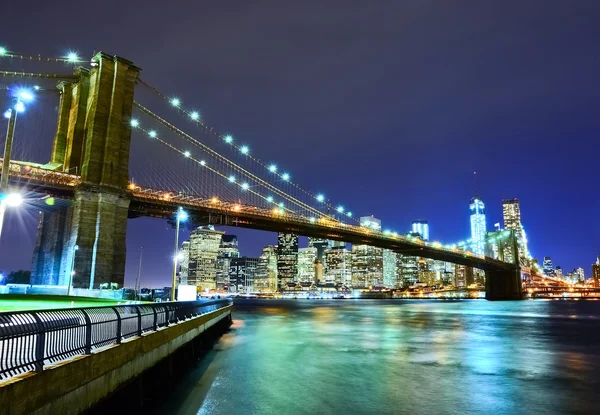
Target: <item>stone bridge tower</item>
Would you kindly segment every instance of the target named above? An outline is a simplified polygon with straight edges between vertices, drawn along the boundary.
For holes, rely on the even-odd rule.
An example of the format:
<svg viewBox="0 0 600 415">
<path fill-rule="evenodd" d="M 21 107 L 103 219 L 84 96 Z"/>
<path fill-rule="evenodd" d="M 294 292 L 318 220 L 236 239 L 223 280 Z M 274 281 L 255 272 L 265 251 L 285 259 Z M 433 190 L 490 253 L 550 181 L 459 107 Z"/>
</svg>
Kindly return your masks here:
<svg viewBox="0 0 600 415">
<path fill-rule="evenodd" d="M 112 282 L 123 285 L 126 254 L 126 231 L 129 203 L 129 197 L 127 189 L 129 174 L 128 168 L 131 131 L 130 123 L 133 104 L 134 88 L 140 70 L 127 60 L 99 52 L 92 60 L 92 69 L 77 69 L 78 80 L 58 84 L 61 92 L 57 129 L 54 142 L 51 160 L 58 170 L 80 175 L 81 183 L 76 190 L 72 206 L 60 208 L 54 211 L 40 213 L 37 239 L 33 259 L 31 284 L 68 285 L 73 270 L 73 288 L 98 288 L 101 283 Z"/>
</svg>

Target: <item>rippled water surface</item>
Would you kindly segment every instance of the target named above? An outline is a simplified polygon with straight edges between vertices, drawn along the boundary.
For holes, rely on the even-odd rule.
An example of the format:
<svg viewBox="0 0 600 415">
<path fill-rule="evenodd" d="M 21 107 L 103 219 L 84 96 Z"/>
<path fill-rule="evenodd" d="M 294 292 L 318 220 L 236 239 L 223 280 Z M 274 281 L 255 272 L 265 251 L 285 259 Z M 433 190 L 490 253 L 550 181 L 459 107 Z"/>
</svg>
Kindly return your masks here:
<svg viewBox="0 0 600 415">
<path fill-rule="evenodd" d="M 387 300 L 240 300 L 235 303 L 233 328 L 220 339 L 213 349 L 182 381 L 160 412 L 167 413 L 236 414 L 372 414 L 504 413 L 519 414 L 542 413 L 600 413 L 600 301 L 524 301 L 516 302 Z"/>
</svg>

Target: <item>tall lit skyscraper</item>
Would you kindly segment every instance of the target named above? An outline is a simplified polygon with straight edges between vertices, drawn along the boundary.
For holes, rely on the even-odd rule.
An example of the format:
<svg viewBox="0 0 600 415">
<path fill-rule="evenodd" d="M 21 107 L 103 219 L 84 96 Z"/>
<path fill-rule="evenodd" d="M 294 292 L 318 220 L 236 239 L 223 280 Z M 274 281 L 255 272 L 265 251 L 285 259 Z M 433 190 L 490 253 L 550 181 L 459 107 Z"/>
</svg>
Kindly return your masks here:
<svg viewBox="0 0 600 415">
<path fill-rule="evenodd" d="M 551 276 L 555 275 L 555 272 L 553 264 L 551 257 L 544 257 L 543 261 L 543 265 L 542 267 L 544 275 Z"/>
<path fill-rule="evenodd" d="M 264 247 L 258 261 L 257 268 L 254 280 L 254 287 L 257 292 L 268 292 L 272 293 L 277 291 L 277 247 L 272 245 Z"/>
<path fill-rule="evenodd" d="M 352 245 L 352 288 L 366 288 L 372 286 L 383 286 L 383 249 L 367 245 Z"/>
<path fill-rule="evenodd" d="M 179 284 L 186 285 L 188 284 L 189 262 L 189 256 L 190 242 L 185 240 L 182 244 L 181 249 L 182 258 L 179 262 Z"/>
<path fill-rule="evenodd" d="M 600 287 L 600 256 L 598 256 L 595 264 L 592 265 L 592 276 L 594 284 L 594 287 Z"/>
<path fill-rule="evenodd" d="M 308 237 L 308 247 L 313 248 L 313 247 L 317 249 L 317 258 L 322 261 L 324 260 L 324 254 L 327 249 L 333 247 L 333 241 L 321 238 Z"/>
<path fill-rule="evenodd" d="M 242 293 L 249 293 L 254 292 L 254 281 L 259 259 L 257 258 L 252 258 L 242 257 L 240 258 L 232 258 L 229 273 L 229 292 Z"/>
<path fill-rule="evenodd" d="M 385 249 L 383 251 L 383 285 L 388 288 L 398 288 L 397 261 L 397 254 L 391 250 Z"/>
<path fill-rule="evenodd" d="M 236 258 L 239 257 L 239 253 L 237 236 L 233 235 L 223 235 L 218 251 L 217 262 L 217 266 L 216 285 L 218 290 L 224 289 L 229 282 L 229 272 L 232 258 Z"/>
<path fill-rule="evenodd" d="M 428 222 L 425 220 L 416 220 L 412 222 L 412 232 L 413 234 L 417 233 L 420 235 L 421 239 L 425 241 L 429 241 L 429 229 Z"/>
<path fill-rule="evenodd" d="M 401 281 L 402 287 L 406 288 L 415 285 L 418 281 L 418 257 L 414 256 L 410 256 L 399 254 L 397 254 L 397 263 L 398 277 Z"/>
<path fill-rule="evenodd" d="M 194 230 L 190 233 L 189 258 L 189 262 L 187 284 L 200 286 L 203 291 L 207 289 L 216 290 L 217 258 L 222 236 L 224 232 L 217 231 L 211 226 L 201 227 Z"/>
<path fill-rule="evenodd" d="M 333 283 L 337 285 L 342 285 L 350 287 L 352 283 L 352 273 L 351 269 L 352 265 L 352 257 L 351 252 L 342 247 L 332 247 L 325 252 L 324 283 Z"/>
<path fill-rule="evenodd" d="M 311 282 L 315 280 L 315 262 L 318 258 L 317 253 L 317 247 L 308 247 L 306 248 L 300 248 L 298 251 L 298 269 L 297 280 L 300 282 Z"/>
<path fill-rule="evenodd" d="M 277 264 L 279 287 L 281 290 L 288 282 L 292 282 L 297 278 L 298 268 L 298 237 L 296 234 L 288 233 L 278 233 L 278 246 L 277 251 L 278 259 Z"/>
<path fill-rule="evenodd" d="M 519 257 L 522 263 L 529 256 L 526 237 L 521 220 L 521 216 L 519 199 L 516 198 L 512 199 L 506 199 L 502 200 L 504 228 L 513 231 L 517 240 L 517 245 L 519 252 Z"/>
<path fill-rule="evenodd" d="M 471 200 L 470 207 L 470 218 L 471 232 L 472 248 L 474 252 L 479 255 L 485 254 L 486 226 L 485 207 L 483 201 L 476 196 Z"/>
</svg>

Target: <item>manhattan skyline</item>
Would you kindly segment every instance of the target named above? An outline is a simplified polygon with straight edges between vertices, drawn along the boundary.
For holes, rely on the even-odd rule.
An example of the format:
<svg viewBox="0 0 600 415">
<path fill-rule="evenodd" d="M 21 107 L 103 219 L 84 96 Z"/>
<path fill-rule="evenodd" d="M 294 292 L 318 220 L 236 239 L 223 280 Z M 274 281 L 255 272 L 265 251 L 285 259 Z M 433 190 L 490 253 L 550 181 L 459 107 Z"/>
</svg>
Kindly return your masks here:
<svg viewBox="0 0 600 415">
<path fill-rule="evenodd" d="M 405 234 L 414 219 L 427 219 L 432 238 L 448 244 L 469 237 L 468 203 L 474 195 L 472 172 L 478 171 L 478 193 L 485 203 L 488 230 L 502 220 L 502 199 L 519 198 L 532 254 L 539 260 L 548 255 L 565 270 L 582 266 L 588 274 L 600 246 L 599 198 L 594 190 L 598 121 L 593 104 L 598 91 L 595 78 L 599 70 L 595 42 L 599 35 L 592 3 L 579 2 L 577 8 L 550 1 L 540 10 L 531 5 L 520 5 L 533 10 L 515 16 L 511 12 L 514 3 L 469 6 L 479 19 L 472 19 L 450 5 L 362 7 L 339 3 L 282 6 L 275 2 L 224 9 L 185 5 L 203 15 L 169 9 L 165 14 L 128 4 L 122 11 L 123 26 L 87 33 L 87 22 L 73 18 L 74 10 L 53 10 L 49 5 L 27 11 L 25 5 L 13 4 L 8 10 L 7 33 L 18 33 L 19 16 L 26 16 L 32 27 L 29 36 L 1 40 L 13 50 L 35 54 L 61 54 L 69 48 L 88 58 L 94 49 L 122 55 L 146 70 L 145 77 L 200 109 L 203 117 L 247 142 L 255 153 L 284 167 L 305 187 L 347 204 L 357 216 L 374 214 L 386 227 Z M 128 222 L 128 252 L 126 284 L 134 278 L 137 264 L 136 251 L 141 245 L 148 254 L 143 263 L 150 280 L 168 281 L 174 232 L 164 220 L 136 219 Z M 2 270 L 30 268 L 35 232 L 35 212 L 28 212 L 22 224 L 9 213 L 0 247 Z M 226 228 L 227 233 L 238 235 L 242 254 L 257 257 L 264 245 L 275 243 L 277 234 Z M 532 28 L 525 16 L 537 15 L 540 21 Z M 51 143 L 53 131 L 45 131 L 40 140 Z M 103 12 L 90 5 L 90 12 L 103 19 Z M 78 41 L 71 35 L 86 31 L 86 36 Z M 70 27 L 55 24 L 68 18 Z M 213 24 L 197 24 L 200 18 Z"/>
</svg>

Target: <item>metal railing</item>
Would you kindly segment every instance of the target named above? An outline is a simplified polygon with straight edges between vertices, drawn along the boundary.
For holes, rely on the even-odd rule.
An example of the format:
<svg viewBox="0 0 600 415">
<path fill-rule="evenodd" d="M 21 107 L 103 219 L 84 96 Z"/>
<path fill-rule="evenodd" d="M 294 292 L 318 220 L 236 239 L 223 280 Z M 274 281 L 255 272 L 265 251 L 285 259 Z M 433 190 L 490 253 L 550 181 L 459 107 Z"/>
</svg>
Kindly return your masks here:
<svg viewBox="0 0 600 415">
<path fill-rule="evenodd" d="M 96 349 L 110 345 L 119 344 L 124 340 L 148 332 L 208 313 L 232 304 L 230 299 L 223 300 L 156 303 L 148 304 L 45 310 L 10 312 L 0 313 L 0 380 L 26 372 L 43 370 L 44 366 L 79 355 L 89 354 Z"/>
</svg>

